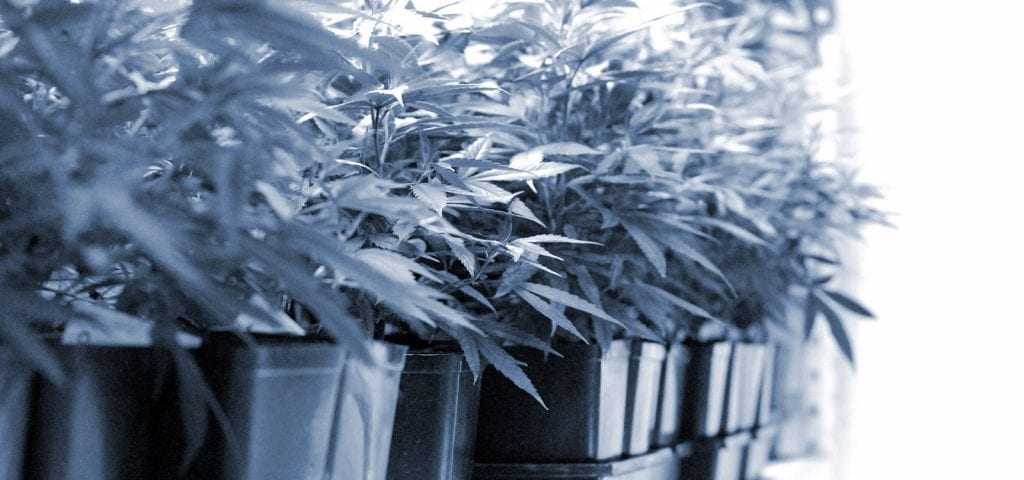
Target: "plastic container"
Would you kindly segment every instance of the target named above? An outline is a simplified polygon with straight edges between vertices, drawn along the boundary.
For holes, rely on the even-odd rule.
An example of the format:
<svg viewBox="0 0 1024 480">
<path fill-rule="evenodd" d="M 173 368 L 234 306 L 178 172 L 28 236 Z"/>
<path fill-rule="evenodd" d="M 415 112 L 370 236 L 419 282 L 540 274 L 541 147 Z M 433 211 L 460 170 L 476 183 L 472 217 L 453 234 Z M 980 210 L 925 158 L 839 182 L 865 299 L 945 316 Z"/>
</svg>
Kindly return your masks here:
<svg viewBox="0 0 1024 480">
<path fill-rule="evenodd" d="M 238 480 L 287 479 L 322 480 L 328 457 L 335 409 L 339 395 L 339 383 L 348 356 L 344 348 L 332 343 L 277 337 L 259 336 L 254 343 L 245 343 L 229 335 L 214 335 L 195 354 L 210 387 L 226 413 L 235 441 L 231 442 L 222 429 L 211 421 L 205 445 L 185 478 L 208 478 Z M 129 478 L 150 478 L 142 475 Z"/>
<path fill-rule="evenodd" d="M 672 448 L 665 448 L 644 455 L 622 460 L 597 463 L 512 464 L 477 464 L 473 476 L 473 480 L 633 480 L 678 480 L 680 476 L 680 461 Z"/>
<path fill-rule="evenodd" d="M 23 461 L 27 422 L 29 415 L 29 402 L 32 380 L 32 372 L 15 357 L 14 353 L 0 345 L 0 478 L 15 480 L 20 478 Z"/>
<path fill-rule="evenodd" d="M 758 411 L 756 423 L 758 427 L 769 425 L 772 421 L 772 404 L 776 350 L 773 345 L 767 345 L 764 357 L 763 373 L 758 404 Z"/>
<path fill-rule="evenodd" d="M 772 453 L 773 458 L 784 459 L 803 457 L 812 453 L 815 448 L 816 431 L 820 429 L 820 419 L 812 404 L 810 386 L 807 381 L 809 373 L 815 363 L 811 349 L 801 342 L 776 344 L 771 397 L 772 413 L 772 424 L 777 427 L 778 433 Z"/>
<path fill-rule="evenodd" d="M 681 459 L 681 478 L 688 480 L 743 480 L 744 459 L 745 451 L 751 437 L 749 433 L 744 432 L 725 437 L 704 439 L 694 441 L 688 456 Z"/>
<path fill-rule="evenodd" d="M 683 409 L 681 413 L 680 438 L 689 440 L 717 436 L 721 432 L 729 373 L 729 366 L 732 344 L 724 342 L 703 344 L 684 344 L 690 353 L 689 357 L 690 361 L 686 363 L 683 399 Z"/>
<path fill-rule="evenodd" d="M 388 480 L 467 480 L 471 477 L 479 400 L 479 388 L 461 353 L 408 353 L 401 377 L 393 430 L 387 476 Z"/>
<path fill-rule="evenodd" d="M 744 467 L 743 480 L 755 480 L 759 478 L 762 470 L 768 465 L 773 444 L 778 430 L 773 426 L 767 425 L 755 431 L 749 444 L 747 445 L 744 460 Z"/>
<path fill-rule="evenodd" d="M 740 416 L 740 425 L 742 429 L 752 429 L 757 427 L 761 408 L 762 391 L 764 386 L 766 367 L 769 355 L 773 353 L 769 344 L 765 343 L 748 344 L 751 351 L 748 376 L 744 385 L 744 401 Z"/>
<path fill-rule="evenodd" d="M 654 432 L 650 443 L 655 447 L 666 447 L 676 445 L 678 438 L 686 367 L 689 357 L 689 350 L 681 344 L 673 344 L 667 351 L 661 377 L 659 392 L 660 392 Z"/>
<path fill-rule="evenodd" d="M 533 349 L 518 348 L 510 350 L 513 356 L 527 364 L 524 369 L 546 404 L 547 410 L 494 369 L 488 369 L 483 377 L 476 444 L 476 461 L 484 463 L 567 462 L 593 462 L 617 458 L 622 455 L 626 406 L 626 390 L 630 347 L 626 340 L 615 340 L 604 354 L 597 345 L 573 344 L 556 345 L 555 349 L 562 354 L 562 359 L 553 355 L 546 359 L 543 353 Z"/>
<path fill-rule="evenodd" d="M 732 433 L 743 430 L 750 430 L 755 426 L 759 409 L 759 401 L 764 368 L 764 359 L 767 349 L 767 345 L 750 343 L 736 343 L 733 347 L 727 394 L 727 405 L 723 427 L 723 433 Z"/>
<path fill-rule="evenodd" d="M 631 346 L 630 364 L 627 383 L 626 420 L 624 442 L 624 452 L 632 456 L 646 454 L 651 448 L 651 440 L 655 433 L 657 411 L 660 398 L 660 379 L 666 355 L 665 346 L 659 343 L 636 341 Z"/>
<path fill-rule="evenodd" d="M 24 478 L 35 480 L 96 480 L 136 478 L 158 479 L 173 478 L 181 459 L 180 410 L 172 357 L 167 351 L 152 348 L 81 346 L 53 346 L 53 352 L 61 363 L 67 376 L 66 382 L 61 388 L 39 377 L 34 390 L 25 455 Z"/>
<path fill-rule="evenodd" d="M 374 340 L 367 346 L 374 362 L 370 365 L 352 360 L 346 363 L 331 441 L 331 454 L 328 459 L 326 478 L 337 480 L 385 480 L 387 473 L 389 454 L 401 375 L 404 364 L 407 347 Z"/>
</svg>

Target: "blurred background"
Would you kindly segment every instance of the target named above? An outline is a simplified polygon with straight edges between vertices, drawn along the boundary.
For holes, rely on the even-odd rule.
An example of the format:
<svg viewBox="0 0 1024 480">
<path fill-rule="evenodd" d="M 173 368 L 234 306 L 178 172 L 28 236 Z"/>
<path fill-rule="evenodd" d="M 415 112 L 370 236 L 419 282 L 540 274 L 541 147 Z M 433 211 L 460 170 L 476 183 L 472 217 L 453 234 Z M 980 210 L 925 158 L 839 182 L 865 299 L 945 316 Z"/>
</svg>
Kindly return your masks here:
<svg viewBox="0 0 1024 480">
<path fill-rule="evenodd" d="M 1024 83 L 1021 55 L 1020 3 L 989 0 L 966 2 L 839 0 L 837 36 L 827 45 L 853 86 L 848 118 L 857 127 L 852 143 L 866 179 L 886 187 L 885 208 L 894 212 L 898 230 L 874 229 L 866 234 L 855 284 L 861 298 L 876 311 L 878 321 L 857 323 L 856 342 L 858 361 L 849 398 L 848 431 L 836 434 L 832 459 L 787 466 L 774 478 L 902 479 L 907 478 L 1013 478 L 1019 475 L 1019 433 L 1024 427 L 1024 394 L 1019 369 L 1024 363 L 1024 316 L 1020 313 L 1023 234 L 1020 209 L 1024 204 L 1020 126 Z M 824 429 L 837 433 L 844 422 L 839 416 Z"/>
</svg>

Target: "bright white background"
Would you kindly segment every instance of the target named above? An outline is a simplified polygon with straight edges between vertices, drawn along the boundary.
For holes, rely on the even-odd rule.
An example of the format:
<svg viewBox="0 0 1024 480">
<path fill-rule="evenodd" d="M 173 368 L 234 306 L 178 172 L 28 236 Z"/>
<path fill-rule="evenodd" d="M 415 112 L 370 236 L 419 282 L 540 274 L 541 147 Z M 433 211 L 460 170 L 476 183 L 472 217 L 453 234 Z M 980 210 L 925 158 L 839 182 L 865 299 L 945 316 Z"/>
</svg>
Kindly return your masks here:
<svg viewBox="0 0 1024 480">
<path fill-rule="evenodd" d="M 1024 317 L 1022 208 L 1024 204 L 1024 120 L 1024 53 L 1024 4 L 1013 1 L 840 0 L 840 16 L 856 90 L 859 156 L 869 178 L 888 187 L 887 209 L 899 211 L 898 231 L 870 231 L 863 252 L 861 298 L 873 307 L 880 320 L 859 326 L 857 386 L 854 402 L 854 435 L 847 463 L 851 480 L 940 478 L 965 479 L 1024 478 L 1024 391 Z"/>
</svg>

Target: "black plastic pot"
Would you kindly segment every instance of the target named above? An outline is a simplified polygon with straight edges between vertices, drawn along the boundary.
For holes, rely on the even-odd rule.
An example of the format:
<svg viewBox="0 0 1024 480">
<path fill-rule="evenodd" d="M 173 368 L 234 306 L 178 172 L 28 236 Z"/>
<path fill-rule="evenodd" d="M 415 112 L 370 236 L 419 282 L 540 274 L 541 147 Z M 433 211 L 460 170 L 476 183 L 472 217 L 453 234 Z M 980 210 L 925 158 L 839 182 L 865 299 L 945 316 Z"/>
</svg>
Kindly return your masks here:
<svg viewBox="0 0 1024 480">
<path fill-rule="evenodd" d="M 769 425 L 772 421 L 772 411 L 773 407 L 772 402 L 774 381 L 775 359 L 777 351 L 773 345 L 767 345 L 764 357 L 763 373 L 758 403 L 758 411 L 756 423 L 758 427 Z"/>
<path fill-rule="evenodd" d="M 182 448 L 179 426 L 182 424 L 172 358 L 167 351 L 149 348 L 82 346 L 56 346 L 53 350 L 67 374 L 66 384 L 60 387 L 40 378 L 35 383 L 23 478 L 35 480 L 96 480 L 138 478 L 154 479 L 175 478 Z"/>
<path fill-rule="evenodd" d="M 234 441 L 220 428 L 211 422 L 204 446 L 185 478 L 204 478 L 232 480 L 293 479 L 323 480 L 342 371 L 347 357 L 345 349 L 332 343 L 277 337 L 258 337 L 254 344 L 246 344 L 232 336 L 211 337 L 195 354 L 208 383 L 227 416 Z"/>
<path fill-rule="evenodd" d="M 32 371 L 16 359 L 13 353 L 0 346 L 0 478 L 13 480 L 20 478 L 23 460 L 27 421 L 29 414 L 29 402 L 32 380 Z"/>
<path fill-rule="evenodd" d="M 622 460 L 598 463 L 561 463 L 539 464 L 477 464 L 473 476 L 473 480 L 633 480 L 676 480 L 680 478 L 680 463 L 672 448 L 665 448 L 644 455 Z"/>
<path fill-rule="evenodd" d="M 767 345 L 750 343 L 735 343 L 733 348 L 728 385 L 727 404 L 723 426 L 723 433 L 732 433 L 743 430 L 748 430 L 755 427 L 759 408 L 760 391 L 764 368 L 764 358 L 767 351 Z"/>
<path fill-rule="evenodd" d="M 565 356 L 545 358 L 544 353 L 531 349 L 512 349 L 513 356 L 527 364 L 524 368 L 547 406 L 547 410 L 494 369 L 488 369 L 483 378 L 476 444 L 476 459 L 477 463 L 574 462 L 601 461 L 620 457 L 623 452 L 623 443 L 627 377 L 630 347 L 628 341 L 616 340 L 604 354 L 597 345 L 572 344 L 558 345 L 554 348 Z"/>
<path fill-rule="evenodd" d="M 479 402 L 479 388 L 461 353 L 408 353 L 402 371 L 390 451 L 387 475 L 388 480 L 469 480 L 473 467 L 473 451 Z"/>
<path fill-rule="evenodd" d="M 769 425 L 760 428 L 754 432 L 752 438 L 746 448 L 744 460 L 744 465 L 743 480 L 754 480 L 760 478 L 761 471 L 766 467 L 769 462 L 772 448 L 777 431 L 776 427 Z"/>
<path fill-rule="evenodd" d="M 655 419 L 656 423 L 651 443 L 655 447 L 666 447 L 675 445 L 678 439 L 685 377 L 685 371 L 689 355 L 688 349 L 681 344 L 673 344 L 667 351 L 661 375 L 658 406 Z"/>
<path fill-rule="evenodd" d="M 335 413 L 334 427 L 327 467 L 327 476 L 322 478 L 338 480 L 382 480 L 386 479 L 400 379 L 408 347 L 377 341 L 368 345 L 374 363 L 366 364 L 351 360 L 345 366 L 338 407 Z"/>
<path fill-rule="evenodd" d="M 689 352 L 689 362 L 686 363 L 683 402 L 679 434 L 681 439 L 693 439 L 717 436 L 721 432 L 729 373 L 729 363 L 732 347 L 728 341 L 704 344 L 683 344 Z"/>
<path fill-rule="evenodd" d="M 681 478 L 688 480 L 743 480 L 744 456 L 745 450 L 751 438 L 749 433 L 740 433 L 725 437 L 704 439 L 694 441 L 687 456 L 681 459 Z"/>
<path fill-rule="evenodd" d="M 666 355 L 666 350 L 663 344 L 649 342 L 636 341 L 631 345 L 631 350 L 627 389 L 625 434 L 624 439 L 624 452 L 629 455 L 642 455 L 650 450 L 651 440 L 655 433 L 657 411 L 660 398 L 660 378 Z"/>
<path fill-rule="evenodd" d="M 814 410 L 809 400 L 807 384 L 810 367 L 808 350 L 802 343 L 776 344 L 771 397 L 772 413 L 772 424 L 779 428 L 772 454 L 774 458 L 786 459 L 805 456 L 814 449 L 814 433 L 816 421 Z"/>
</svg>

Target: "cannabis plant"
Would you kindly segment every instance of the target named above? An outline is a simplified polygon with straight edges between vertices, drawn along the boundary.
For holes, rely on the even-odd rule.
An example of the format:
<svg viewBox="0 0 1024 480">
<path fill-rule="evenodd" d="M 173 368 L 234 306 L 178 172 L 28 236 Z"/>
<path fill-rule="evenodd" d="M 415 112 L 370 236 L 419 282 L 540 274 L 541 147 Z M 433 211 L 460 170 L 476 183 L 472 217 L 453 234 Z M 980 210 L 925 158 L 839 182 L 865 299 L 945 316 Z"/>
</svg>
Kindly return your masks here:
<svg viewBox="0 0 1024 480">
<path fill-rule="evenodd" d="M 704 91 L 700 101 L 710 115 L 697 130 L 694 121 L 683 123 L 692 133 L 688 140 L 704 147 L 697 161 L 690 165 L 692 179 L 699 179 L 709 193 L 703 200 L 708 221 L 725 222 L 745 230 L 710 232 L 717 244 L 708 254 L 719 265 L 737 293 L 730 296 L 703 281 L 691 284 L 713 314 L 732 319 L 740 329 L 765 331 L 769 321 L 786 326 L 783 304 L 802 301 L 806 306 L 808 333 L 817 314 L 824 315 L 842 351 L 853 361 L 852 347 L 833 304 L 868 317 L 871 313 L 848 296 L 827 286 L 832 276 L 822 271 L 841 266 L 838 235 L 854 235 L 865 223 L 885 222 L 885 216 L 869 205 L 878 192 L 856 180 L 855 172 L 840 162 L 824 162 L 815 158 L 820 135 L 811 118 L 813 112 L 830 107 L 811 95 L 807 75 L 817 64 L 816 48 L 821 26 L 812 20 L 812 13 L 800 5 L 784 6 L 754 3 L 734 10 L 733 15 L 711 19 L 717 34 L 682 32 L 681 42 L 692 45 L 695 39 L 706 38 L 707 50 L 722 52 L 723 57 L 743 58 L 742 68 L 716 68 L 695 72 Z M 686 119 L 685 112 L 674 112 L 673 118 Z"/>
<path fill-rule="evenodd" d="M 518 293 L 513 282 L 526 282 L 534 275 L 554 275 L 553 283 L 606 309 L 639 336 L 701 335 L 700 326 L 729 324 L 728 330 L 753 334 L 781 315 L 780 303 L 792 298 L 793 290 L 803 288 L 816 312 L 823 312 L 843 350 L 853 356 L 836 317 L 823 298 L 861 314 L 868 312 L 847 296 L 826 288 L 811 263 L 826 257 L 808 251 L 835 244 L 832 232 L 883 218 L 865 203 L 871 188 L 859 185 L 842 165 L 825 165 L 812 159 L 813 141 L 803 127 L 810 100 L 799 98 L 806 89 L 801 79 L 813 65 L 819 25 L 811 22 L 797 35 L 776 24 L 778 18 L 809 18 L 798 6 L 759 5 L 687 6 L 661 19 L 623 28 L 621 21 L 637 6 L 632 2 L 512 2 L 492 21 L 470 35 L 468 47 L 477 57 L 475 68 L 509 93 L 508 109 L 487 108 L 504 113 L 509 122 L 544 134 L 538 141 L 580 146 L 558 160 L 577 167 L 555 178 L 540 181 L 522 199 L 544 225 L 543 233 L 595 241 L 601 246 L 569 245 L 549 250 L 566 261 L 551 264 L 546 272 L 514 272 L 499 293 Z M 614 333 L 614 324 L 577 322 L 581 337 L 608 340 Z M 813 224 L 792 228 L 793 204 L 819 209 Z M 557 310 L 540 309 L 550 318 L 564 316 Z"/>
<path fill-rule="evenodd" d="M 687 214 L 696 210 L 699 191 L 689 188 L 680 170 L 689 152 L 659 138 L 645 135 L 662 111 L 655 86 L 679 73 L 643 57 L 631 59 L 627 53 L 651 22 L 621 25 L 637 7 L 633 2 L 596 2 L 510 2 L 469 36 L 466 51 L 474 53 L 472 68 L 509 93 L 507 100 L 469 108 L 499 114 L 506 124 L 521 125 L 536 133 L 507 164 L 512 167 L 551 157 L 562 166 L 557 178 L 521 177 L 530 189 L 521 196 L 524 205 L 536 215 L 536 221 L 522 225 L 547 238 L 571 238 L 597 243 L 593 245 L 577 242 L 552 246 L 541 253 L 550 261 L 516 266 L 505 271 L 496 293 L 506 311 L 502 320 L 527 327 L 536 315 L 516 305 L 526 303 L 571 336 L 607 344 L 623 325 L 631 334 L 651 339 L 674 334 L 681 312 L 703 319 L 714 319 L 705 310 L 674 292 L 668 274 L 670 262 L 683 262 L 696 273 L 727 283 L 716 266 L 682 234 L 698 230 Z M 564 310 L 585 303 L 603 308 L 617 321 L 611 322 L 596 314 L 588 319 Z M 536 298 L 537 281 L 549 282 L 563 293 L 543 299 Z M 678 20 L 700 5 L 677 10 L 668 16 Z M 514 174 L 499 174 L 501 179 L 516 179 Z"/>
<path fill-rule="evenodd" d="M 390 65 L 388 57 L 326 31 L 315 18 L 261 2 L 196 1 L 187 10 L 150 8 L 129 2 L 74 3 L 52 1 L 3 3 L 2 90 L 3 152 L 0 256 L 3 266 L 0 293 L 9 306 L 0 328 L 4 337 L 56 379 L 61 375 L 33 332 L 62 328 L 71 318 L 111 326 L 127 320 L 149 325 L 157 342 L 180 325 L 208 329 L 302 331 L 284 311 L 310 311 L 316 321 L 305 329 L 323 329 L 359 354 L 367 334 L 350 311 L 350 298 L 317 278 L 317 268 L 328 268 L 353 291 L 404 292 L 404 296 L 386 296 L 385 307 L 401 317 L 423 317 L 427 311 L 454 324 L 470 325 L 465 315 L 448 306 L 445 293 L 411 280 L 425 272 L 414 262 L 379 248 L 341 249 L 336 239 L 306 223 L 295 199 L 312 168 L 333 162 L 315 135 L 295 117 L 309 114 L 343 121 L 343 115 L 324 107 L 315 89 L 307 88 L 311 72 L 359 72 L 354 63 Z M 375 213 L 379 202 L 396 200 L 377 185 L 361 184 L 338 195 L 354 212 Z M 407 221 L 419 221 L 420 208 L 402 210 Z"/>
<path fill-rule="evenodd" d="M 313 9 L 337 38 L 352 40 L 385 58 L 375 62 L 353 62 L 349 72 L 324 72 L 311 75 L 311 85 L 331 117 L 311 111 L 299 120 L 308 122 L 330 159 L 305 170 L 303 206 L 299 218 L 336 241 L 336 249 L 375 250 L 375 256 L 414 262 L 419 281 L 433 283 L 449 302 L 449 311 L 428 310 L 412 316 L 376 307 L 394 300 L 382 290 L 366 289 L 356 294 L 355 305 L 366 326 L 380 334 L 411 333 L 423 339 L 450 339 L 458 342 L 477 376 L 488 362 L 531 394 L 537 395 L 516 362 L 498 346 L 502 343 L 524 344 L 550 352 L 545 335 L 536 331 L 534 321 L 525 326 L 509 324 L 496 302 L 507 293 L 508 279 L 541 270 L 552 271 L 541 259 L 554 257 L 543 245 L 593 243 L 524 227 L 542 221 L 520 198 L 534 182 L 556 177 L 578 166 L 553 160 L 553 156 L 578 156 L 597 153 L 581 144 L 546 142 L 538 132 L 507 116 L 509 92 L 458 67 L 466 65 L 466 34 L 448 30 L 449 17 L 417 10 L 408 2 L 366 2 L 359 11 L 323 5 Z M 558 302 L 606 322 L 619 322 L 595 304 L 574 295 L 547 280 L 515 284 L 516 295 L 553 322 L 552 327 L 579 333 L 551 302 Z M 389 192 L 389 198 L 372 202 L 373 209 L 366 208 L 371 192 Z M 334 274 L 324 277 L 336 288 L 345 286 Z"/>
</svg>

